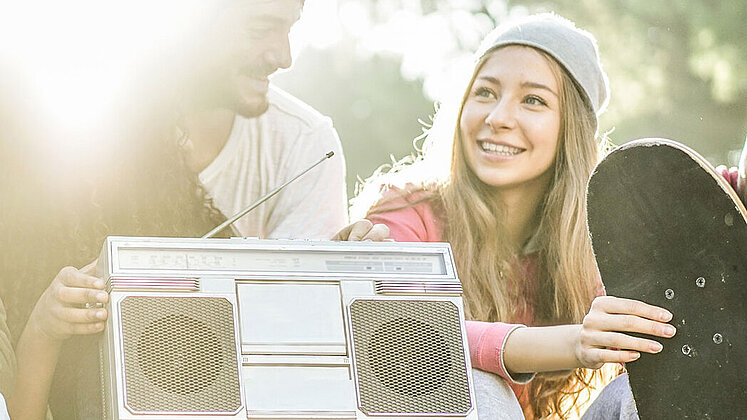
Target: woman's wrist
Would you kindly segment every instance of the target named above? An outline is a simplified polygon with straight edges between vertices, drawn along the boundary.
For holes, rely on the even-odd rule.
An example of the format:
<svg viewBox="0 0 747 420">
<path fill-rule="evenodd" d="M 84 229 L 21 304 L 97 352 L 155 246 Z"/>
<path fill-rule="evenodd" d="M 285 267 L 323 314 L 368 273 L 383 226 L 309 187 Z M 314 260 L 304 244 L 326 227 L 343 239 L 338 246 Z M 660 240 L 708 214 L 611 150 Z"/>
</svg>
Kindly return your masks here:
<svg viewBox="0 0 747 420">
<path fill-rule="evenodd" d="M 517 329 L 507 338 L 504 351 L 504 359 L 505 367 L 512 372 L 520 373 L 541 372 L 565 370 L 570 370 L 581 366 L 577 356 L 576 346 L 578 342 L 581 326 L 575 324 L 568 325 L 545 327 L 530 327 Z"/>
<path fill-rule="evenodd" d="M 60 347 L 64 341 L 64 338 L 49 333 L 44 326 L 44 322 L 40 317 L 35 308 L 31 315 L 23 332 L 22 336 L 26 341 L 33 342 L 35 346 L 41 345 L 55 347 Z"/>
</svg>

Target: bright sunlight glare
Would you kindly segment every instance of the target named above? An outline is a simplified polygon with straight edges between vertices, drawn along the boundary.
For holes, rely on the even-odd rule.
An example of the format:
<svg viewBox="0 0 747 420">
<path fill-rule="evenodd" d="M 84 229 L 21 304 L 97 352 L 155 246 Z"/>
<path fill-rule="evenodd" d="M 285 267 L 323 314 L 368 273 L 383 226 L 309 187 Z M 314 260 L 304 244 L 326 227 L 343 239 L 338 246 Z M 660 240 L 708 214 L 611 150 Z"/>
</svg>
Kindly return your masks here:
<svg viewBox="0 0 747 420">
<path fill-rule="evenodd" d="M 86 0 L 33 0 L 9 2 L 2 5 L 2 34 L 7 52 L 25 74 L 32 88 L 32 92 L 62 126 L 71 129 L 81 129 L 96 122 L 120 93 L 130 68 L 136 65 L 136 61 L 155 49 L 162 48 L 180 37 L 199 14 L 201 0 L 130 0 L 126 2 L 117 2 Z"/>
</svg>

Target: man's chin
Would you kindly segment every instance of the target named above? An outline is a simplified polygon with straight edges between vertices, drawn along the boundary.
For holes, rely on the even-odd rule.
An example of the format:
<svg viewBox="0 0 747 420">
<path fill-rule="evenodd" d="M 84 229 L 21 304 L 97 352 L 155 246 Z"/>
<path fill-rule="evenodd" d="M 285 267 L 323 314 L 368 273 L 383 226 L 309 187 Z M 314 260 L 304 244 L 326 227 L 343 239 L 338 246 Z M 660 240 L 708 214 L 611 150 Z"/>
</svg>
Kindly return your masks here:
<svg viewBox="0 0 747 420">
<path fill-rule="evenodd" d="M 254 118 L 259 116 L 263 114 L 267 111 L 269 107 L 269 103 L 266 97 L 261 99 L 263 100 L 259 100 L 248 102 L 239 103 L 234 106 L 234 111 L 239 115 L 246 118 Z"/>
</svg>

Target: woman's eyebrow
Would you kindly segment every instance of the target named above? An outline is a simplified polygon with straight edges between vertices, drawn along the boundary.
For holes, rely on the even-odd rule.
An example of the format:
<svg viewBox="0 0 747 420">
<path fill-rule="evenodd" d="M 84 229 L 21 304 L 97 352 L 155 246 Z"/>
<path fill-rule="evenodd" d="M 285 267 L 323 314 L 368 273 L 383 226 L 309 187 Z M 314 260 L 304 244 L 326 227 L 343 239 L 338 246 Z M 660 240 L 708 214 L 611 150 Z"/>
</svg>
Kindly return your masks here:
<svg viewBox="0 0 747 420">
<path fill-rule="evenodd" d="M 491 76 L 478 76 L 477 79 L 489 82 L 490 83 L 496 85 L 500 85 L 500 81 L 496 78 Z"/>
<path fill-rule="evenodd" d="M 531 88 L 542 89 L 547 91 L 551 93 L 558 98 L 558 94 L 552 89 L 548 86 L 540 83 L 534 82 L 523 82 L 521 87 L 527 88 Z"/>
</svg>

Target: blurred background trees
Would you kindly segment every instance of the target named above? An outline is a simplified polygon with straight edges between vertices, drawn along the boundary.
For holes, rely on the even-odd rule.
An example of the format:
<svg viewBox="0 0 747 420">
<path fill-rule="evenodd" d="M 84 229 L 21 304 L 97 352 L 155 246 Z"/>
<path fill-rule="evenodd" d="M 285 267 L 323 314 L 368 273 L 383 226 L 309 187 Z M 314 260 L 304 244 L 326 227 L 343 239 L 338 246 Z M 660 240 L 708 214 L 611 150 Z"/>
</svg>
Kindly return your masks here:
<svg viewBox="0 0 747 420">
<path fill-rule="evenodd" d="M 434 110 L 434 103 L 449 95 L 458 76 L 471 66 L 472 53 L 490 28 L 510 17 L 551 10 L 572 20 L 597 37 L 604 67 L 610 77 L 612 93 L 609 108 L 602 118 L 600 129 L 608 132 L 615 145 L 640 137 L 667 137 L 685 143 L 716 164 L 735 164 L 747 130 L 747 0 L 695 0 L 686 2 L 671 0 L 521 0 L 307 0 L 303 17 L 295 33 L 297 58 L 292 70 L 277 76 L 274 81 L 333 119 L 342 140 L 348 163 L 348 188 L 351 195 L 357 177 L 367 178 L 378 166 L 414 152 L 413 143 Z"/>
</svg>

